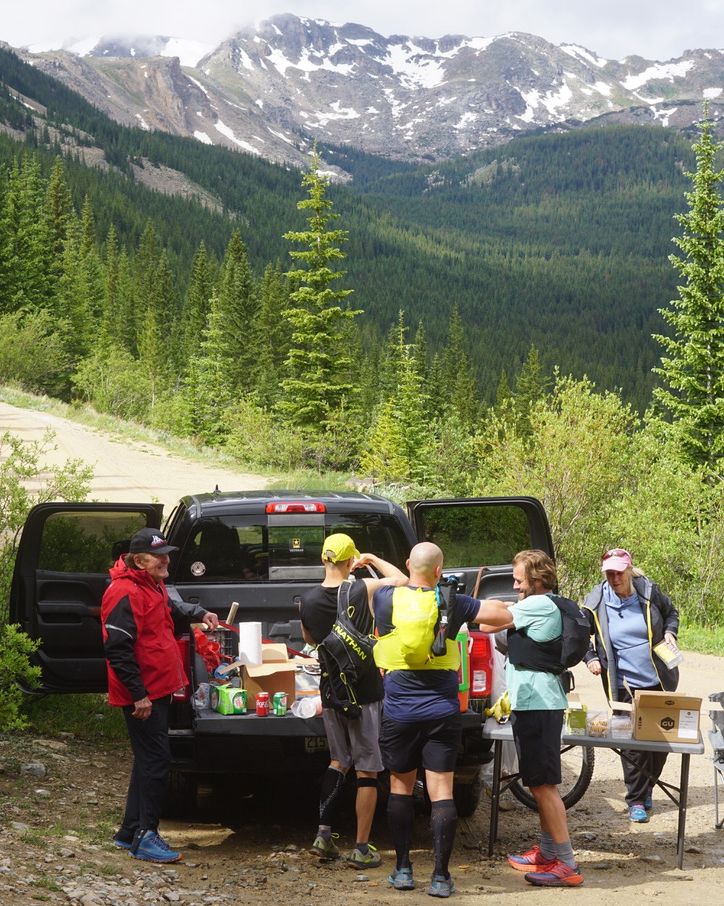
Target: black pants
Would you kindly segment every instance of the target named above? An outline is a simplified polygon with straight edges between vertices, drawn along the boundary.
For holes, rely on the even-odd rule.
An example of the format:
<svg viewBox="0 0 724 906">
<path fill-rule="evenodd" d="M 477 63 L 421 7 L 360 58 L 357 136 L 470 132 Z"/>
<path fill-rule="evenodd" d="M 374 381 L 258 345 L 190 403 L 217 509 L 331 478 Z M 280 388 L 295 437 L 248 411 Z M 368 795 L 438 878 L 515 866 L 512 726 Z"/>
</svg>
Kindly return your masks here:
<svg viewBox="0 0 724 906">
<path fill-rule="evenodd" d="M 132 717 L 133 705 L 125 706 L 123 710 L 134 759 L 128 789 L 125 812 L 120 833 L 125 838 L 131 838 L 137 830 L 157 830 L 167 785 L 171 757 L 168 736 L 168 724 L 170 697 L 154 700 L 150 717 L 146 721 Z"/>
<path fill-rule="evenodd" d="M 626 797 L 626 802 L 629 807 L 634 803 L 642 803 L 650 789 L 652 789 L 662 772 L 667 758 L 667 753 L 625 750 L 627 758 L 621 757 L 624 779 L 627 790 Z M 618 689 L 618 701 L 631 701 L 631 697 L 625 689 Z M 661 685 L 650 687 L 646 691 L 661 691 Z"/>
</svg>

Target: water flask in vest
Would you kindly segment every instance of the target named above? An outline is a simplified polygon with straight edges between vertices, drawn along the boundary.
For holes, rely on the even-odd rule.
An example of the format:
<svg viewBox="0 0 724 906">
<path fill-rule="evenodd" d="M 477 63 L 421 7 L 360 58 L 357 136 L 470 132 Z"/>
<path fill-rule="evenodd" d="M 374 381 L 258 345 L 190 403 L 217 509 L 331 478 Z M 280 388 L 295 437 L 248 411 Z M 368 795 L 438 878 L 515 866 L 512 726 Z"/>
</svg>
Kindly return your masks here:
<svg viewBox="0 0 724 906">
<path fill-rule="evenodd" d="M 466 626 L 462 626 L 455 638 L 459 648 L 460 658 L 460 666 L 458 671 L 459 679 L 459 690 L 458 694 L 461 712 L 468 710 L 470 682 L 469 677 L 469 665 L 470 637 Z"/>
</svg>

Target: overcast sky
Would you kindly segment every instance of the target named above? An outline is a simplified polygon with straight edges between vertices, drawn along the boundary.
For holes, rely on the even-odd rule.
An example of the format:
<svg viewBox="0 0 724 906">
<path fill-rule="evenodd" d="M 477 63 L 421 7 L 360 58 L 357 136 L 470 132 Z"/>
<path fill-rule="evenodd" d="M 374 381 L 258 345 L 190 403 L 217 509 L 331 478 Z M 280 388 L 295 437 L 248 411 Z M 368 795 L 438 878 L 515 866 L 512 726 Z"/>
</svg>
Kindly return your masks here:
<svg viewBox="0 0 724 906">
<path fill-rule="evenodd" d="M 691 48 L 724 48 L 724 0 L 529 0 L 319 0 L 129 0 L 11 0 L 5 3 L 0 24 L 0 38 L 15 46 L 42 44 L 59 46 L 71 39 L 106 34 L 158 34 L 193 39 L 216 44 L 240 27 L 283 11 L 339 23 L 349 21 L 361 23 L 384 35 L 397 34 L 437 37 L 449 33 L 491 37 L 511 30 L 534 33 L 556 44 L 567 42 L 581 44 L 607 58 L 620 59 L 632 53 L 660 61 L 674 58 Z"/>
</svg>

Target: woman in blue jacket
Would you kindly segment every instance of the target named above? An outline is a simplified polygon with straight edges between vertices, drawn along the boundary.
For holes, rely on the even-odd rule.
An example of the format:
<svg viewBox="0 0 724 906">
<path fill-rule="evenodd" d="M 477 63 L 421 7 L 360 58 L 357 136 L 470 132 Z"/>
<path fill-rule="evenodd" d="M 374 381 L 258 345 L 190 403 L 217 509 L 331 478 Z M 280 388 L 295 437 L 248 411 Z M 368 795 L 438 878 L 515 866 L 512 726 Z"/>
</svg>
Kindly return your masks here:
<svg viewBox="0 0 724 906">
<path fill-rule="evenodd" d="M 680 615 L 670 600 L 657 585 L 633 567 L 631 554 L 623 549 L 611 549 L 603 556 L 601 569 L 606 579 L 593 588 L 584 602 L 584 611 L 588 612 L 593 642 L 584 660 L 592 674 L 601 676 L 608 701 L 632 701 L 627 687 L 632 690 L 674 691 L 678 684 L 678 669 L 669 667 L 654 653 L 654 647 L 663 641 L 675 652 Z M 662 771 L 667 757 L 666 753 L 636 752 L 629 750 L 621 760 L 627 792 L 626 797 L 630 820 L 637 823 L 647 822 L 652 808 L 652 790 Z"/>
</svg>

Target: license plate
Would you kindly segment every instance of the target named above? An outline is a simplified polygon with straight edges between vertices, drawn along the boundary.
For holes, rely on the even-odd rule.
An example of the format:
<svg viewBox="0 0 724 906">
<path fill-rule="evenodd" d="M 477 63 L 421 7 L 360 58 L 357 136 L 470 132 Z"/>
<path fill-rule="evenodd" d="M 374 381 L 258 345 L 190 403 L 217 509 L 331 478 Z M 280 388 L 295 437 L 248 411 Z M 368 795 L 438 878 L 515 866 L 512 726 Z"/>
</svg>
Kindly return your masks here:
<svg viewBox="0 0 724 906">
<path fill-rule="evenodd" d="M 304 746 L 305 752 L 310 753 L 321 751 L 328 750 L 328 745 L 327 738 L 323 736 L 308 736 L 304 738 Z"/>
</svg>

